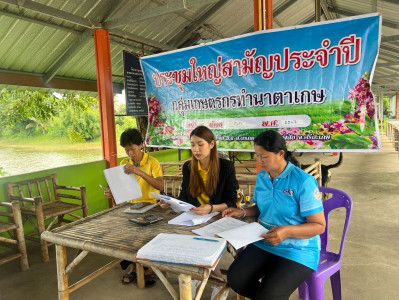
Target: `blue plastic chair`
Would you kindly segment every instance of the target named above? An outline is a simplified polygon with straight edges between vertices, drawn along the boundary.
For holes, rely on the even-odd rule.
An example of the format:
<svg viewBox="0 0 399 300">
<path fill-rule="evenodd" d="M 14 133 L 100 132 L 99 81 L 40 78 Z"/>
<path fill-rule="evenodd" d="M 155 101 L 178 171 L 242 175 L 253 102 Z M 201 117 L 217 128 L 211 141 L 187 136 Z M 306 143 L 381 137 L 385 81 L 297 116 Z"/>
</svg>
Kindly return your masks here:
<svg viewBox="0 0 399 300">
<path fill-rule="evenodd" d="M 320 235 L 321 241 L 321 247 L 320 260 L 317 272 L 314 272 L 299 288 L 299 298 L 306 300 L 324 300 L 324 289 L 325 281 L 330 277 L 332 291 L 334 300 L 340 300 L 342 299 L 340 271 L 343 251 L 346 237 L 348 230 L 352 214 L 352 209 L 353 205 L 351 197 L 346 193 L 336 189 L 320 187 L 320 192 L 332 194 L 332 198 L 323 203 L 326 222 L 326 229 L 324 233 Z M 328 217 L 330 212 L 341 207 L 346 208 L 346 216 L 339 253 L 337 254 L 329 251 L 329 221 Z"/>
</svg>

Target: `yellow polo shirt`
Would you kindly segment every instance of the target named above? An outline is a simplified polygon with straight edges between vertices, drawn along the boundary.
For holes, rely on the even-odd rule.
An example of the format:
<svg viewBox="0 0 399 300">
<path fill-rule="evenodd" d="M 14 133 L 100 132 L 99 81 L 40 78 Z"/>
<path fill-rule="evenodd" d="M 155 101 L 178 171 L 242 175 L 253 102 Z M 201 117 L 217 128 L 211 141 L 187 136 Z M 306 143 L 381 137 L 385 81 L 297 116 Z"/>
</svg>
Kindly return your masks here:
<svg viewBox="0 0 399 300">
<path fill-rule="evenodd" d="M 155 178 L 163 177 L 162 169 L 159 162 L 156 158 L 150 156 L 145 152 L 138 168 L 142 171 L 151 176 Z M 146 181 L 141 177 L 136 175 L 136 178 L 141 188 L 142 194 L 142 198 L 135 199 L 128 202 L 135 203 L 143 202 L 156 203 L 156 198 L 150 194 L 153 192 L 158 194 L 161 192 L 154 188 Z M 131 158 L 127 158 L 122 160 L 120 164 L 134 164 Z"/>
<path fill-rule="evenodd" d="M 207 170 L 203 170 L 200 165 L 199 160 L 198 162 L 198 168 L 200 175 L 203 180 L 205 186 L 206 186 L 209 178 L 209 169 Z M 210 203 L 210 199 L 206 193 L 204 192 L 198 197 L 197 198 L 200 204 L 201 205 L 208 204 Z"/>
</svg>

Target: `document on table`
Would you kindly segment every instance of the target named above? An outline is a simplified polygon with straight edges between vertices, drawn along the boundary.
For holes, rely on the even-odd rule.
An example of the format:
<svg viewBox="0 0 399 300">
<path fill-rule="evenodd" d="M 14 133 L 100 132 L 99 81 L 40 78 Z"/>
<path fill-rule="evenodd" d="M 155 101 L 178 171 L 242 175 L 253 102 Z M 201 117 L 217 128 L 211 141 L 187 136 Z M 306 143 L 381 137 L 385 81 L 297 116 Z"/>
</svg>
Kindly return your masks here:
<svg viewBox="0 0 399 300">
<path fill-rule="evenodd" d="M 254 222 L 252 223 L 248 223 L 232 218 L 223 218 L 199 229 L 193 230 L 193 232 L 199 235 L 206 236 L 212 236 L 212 237 L 216 235 L 225 239 L 236 249 L 238 249 L 252 243 L 263 239 L 261 236 L 267 233 L 269 229 L 267 229 L 258 223 Z"/>
<path fill-rule="evenodd" d="M 252 222 L 254 223 L 249 223 L 243 226 L 232 229 L 222 232 L 218 233 L 218 237 L 219 236 L 227 240 L 235 249 L 239 249 L 247 245 L 263 239 L 261 235 L 267 234 L 268 230 L 257 222 Z"/>
<path fill-rule="evenodd" d="M 243 226 L 249 224 L 245 222 L 234 218 L 222 218 L 208 225 L 198 229 L 192 230 L 193 233 L 203 236 L 215 237 L 218 233 L 232 229 Z"/>
<path fill-rule="evenodd" d="M 136 199 L 142 197 L 142 192 L 138 182 L 134 174 L 124 174 L 124 164 L 113 168 L 105 169 L 104 174 L 113 196 L 116 204 L 119 204 L 128 201 Z"/>
<path fill-rule="evenodd" d="M 136 261 L 149 261 L 165 263 L 173 263 L 194 266 L 199 266 L 212 269 L 217 265 L 226 247 L 226 242 L 224 239 L 216 238 L 205 238 L 191 235 L 173 234 L 160 233 L 137 252 Z"/>
<path fill-rule="evenodd" d="M 170 204 L 172 209 L 176 212 L 185 211 L 185 212 L 190 210 L 190 209 L 195 207 L 193 205 L 183 201 L 164 195 L 157 194 L 155 193 L 151 193 L 153 196 L 164 201 L 165 203 Z"/>
<path fill-rule="evenodd" d="M 213 217 L 219 213 L 220 212 L 215 212 L 205 215 L 200 215 L 190 211 L 186 211 L 188 212 L 184 212 L 178 216 L 168 221 L 168 224 L 175 225 L 193 226 L 205 223 L 211 219 Z"/>
</svg>

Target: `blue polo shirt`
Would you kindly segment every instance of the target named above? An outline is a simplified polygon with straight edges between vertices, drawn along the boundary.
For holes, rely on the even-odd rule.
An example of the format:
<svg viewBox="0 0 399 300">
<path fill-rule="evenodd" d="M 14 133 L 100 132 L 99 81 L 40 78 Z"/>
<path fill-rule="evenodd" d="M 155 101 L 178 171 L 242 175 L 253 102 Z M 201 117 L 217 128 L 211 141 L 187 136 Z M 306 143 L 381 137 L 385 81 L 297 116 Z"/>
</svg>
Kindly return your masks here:
<svg viewBox="0 0 399 300">
<path fill-rule="evenodd" d="M 263 171 L 259 172 L 257 179 L 253 201 L 258 207 L 260 211 L 259 222 L 268 229 L 278 226 L 298 225 L 306 223 L 306 217 L 323 211 L 323 206 L 320 193 L 315 178 L 289 162 L 284 171 L 272 182 L 269 173 Z M 315 270 L 317 269 L 320 253 L 320 238 L 318 235 L 312 238 L 306 239 L 288 238 L 278 245 L 274 246 L 264 240 L 254 243 L 254 245 L 273 254 L 295 261 Z"/>
</svg>

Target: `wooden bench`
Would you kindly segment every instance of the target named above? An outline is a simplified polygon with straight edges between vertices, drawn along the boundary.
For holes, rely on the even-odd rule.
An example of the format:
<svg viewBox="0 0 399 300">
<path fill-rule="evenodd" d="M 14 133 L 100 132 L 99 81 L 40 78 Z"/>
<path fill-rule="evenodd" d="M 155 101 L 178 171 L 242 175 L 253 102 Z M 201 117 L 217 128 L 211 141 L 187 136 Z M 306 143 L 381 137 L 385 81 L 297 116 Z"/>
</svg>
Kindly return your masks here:
<svg viewBox="0 0 399 300">
<path fill-rule="evenodd" d="M 9 218 L 9 222 L 0 222 L 0 233 L 7 233 L 10 238 L 0 236 L 0 242 L 8 247 L 12 248 L 13 246 L 17 246 L 17 252 L 0 259 L 0 266 L 8 262 L 18 259 L 20 260 L 20 266 L 23 272 L 29 269 L 29 265 L 28 261 L 22 221 L 20 206 L 18 201 L 13 201 L 12 203 L 4 202 L 0 202 L 0 206 L 8 208 L 6 212 L 0 210 L 0 216 Z"/>
<path fill-rule="evenodd" d="M 82 218 L 82 217 L 73 213 L 79 210 L 82 210 L 83 217 L 88 217 L 88 212 L 86 190 L 85 186 L 77 187 L 71 187 L 58 185 L 57 174 L 52 174 L 51 176 L 13 183 L 8 183 L 7 187 L 8 201 L 11 202 L 17 199 L 20 203 L 21 213 L 23 217 L 23 223 L 29 222 L 32 226 L 34 231 L 26 236 L 26 239 L 40 241 L 42 258 L 43 261 L 48 261 L 49 259 L 47 242 L 40 238 L 42 232 L 49 230 L 53 227 L 59 226 Z M 70 216 L 67 220 L 66 216 Z"/>
</svg>

